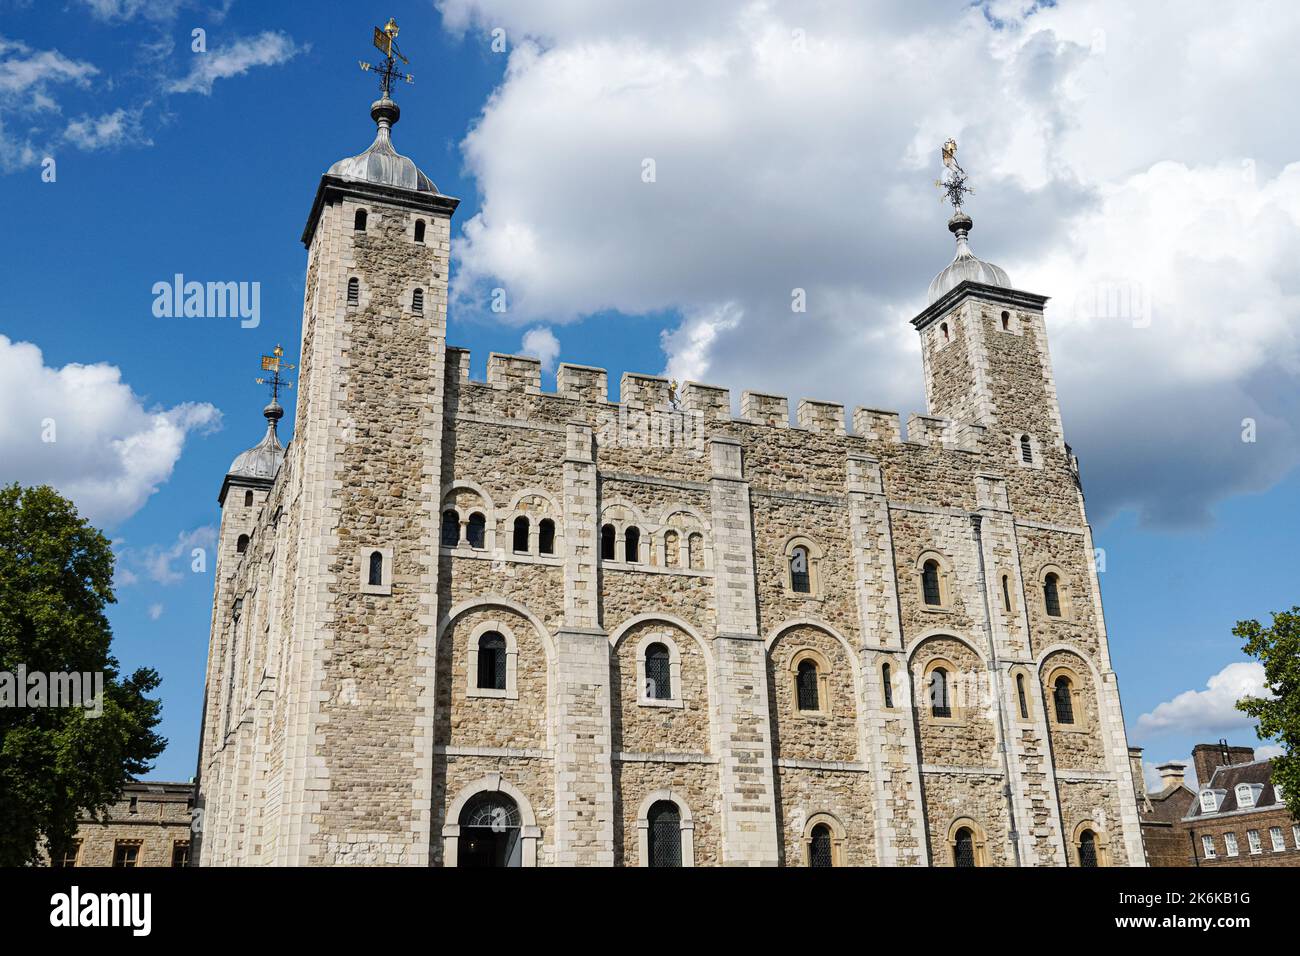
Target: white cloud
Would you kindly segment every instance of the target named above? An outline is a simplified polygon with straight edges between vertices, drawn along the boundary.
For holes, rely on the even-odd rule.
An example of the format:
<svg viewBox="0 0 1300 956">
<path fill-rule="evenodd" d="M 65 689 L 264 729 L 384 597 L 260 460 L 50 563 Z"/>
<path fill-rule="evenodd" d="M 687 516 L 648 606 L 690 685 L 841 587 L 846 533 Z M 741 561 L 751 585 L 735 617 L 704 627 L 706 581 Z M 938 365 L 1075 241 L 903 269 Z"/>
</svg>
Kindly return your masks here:
<svg viewBox="0 0 1300 956">
<path fill-rule="evenodd" d="M 1173 733 L 1192 735 L 1211 733 L 1226 737 L 1253 727 L 1253 720 L 1235 708 L 1236 702 L 1246 696 L 1269 696 L 1263 666 L 1257 662 L 1237 662 L 1228 665 L 1208 680 L 1205 690 L 1188 690 L 1158 705 L 1150 712 L 1140 716 L 1136 725 L 1136 734 L 1140 736 Z"/>
<path fill-rule="evenodd" d="M 138 511 L 158 487 L 168 480 L 190 433 L 214 430 L 220 422 L 220 412 L 208 403 L 184 403 L 168 408 L 147 408 L 121 377 L 120 369 L 108 364 L 69 364 L 59 368 L 46 367 L 40 349 L 29 343 L 13 342 L 0 334 L 0 481 L 51 485 L 73 500 L 82 514 L 97 525 L 114 526 Z"/>
<path fill-rule="evenodd" d="M 129 143 L 150 144 L 141 131 L 142 111 L 120 108 L 97 117 L 83 116 L 69 123 L 64 133 L 64 140 L 84 150 L 92 150 L 123 145 Z"/>
<path fill-rule="evenodd" d="M 163 605 L 159 603 L 152 603 L 148 609 L 148 616 L 152 621 L 156 621 L 160 619 L 163 613 L 164 609 Z"/>
<path fill-rule="evenodd" d="M 1300 292 L 1293 270 L 1300 223 L 1300 130 L 1283 122 L 1300 69 L 1287 47 L 1300 26 L 1300 6 L 1278 2 L 1231 9 L 1207 0 L 1141 3 L 1095 0 L 1064 5 L 828 1 L 799 6 L 759 0 L 609 6 L 592 0 L 439 0 L 445 23 L 453 32 L 505 28 L 512 42 L 508 71 L 463 146 L 483 197 L 480 212 L 465 224 L 455 288 L 461 309 L 484 308 L 492 287 L 507 288 L 513 323 L 559 323 L 606 310 L 635 314 L 677 310 L 682 324 L 663 338 L 671 375 L 910 412 L 923 404 L 918 347 L 907 320 L 923 306 L 925 286 L 953 251 L 933 189 L 938 144 L 953 134 L 974 180 L 975 250 L 1007 268 L 1017 286 L 1054 296 L 1047 315 L 1068 436 L 1082 457 L 1094 520 L 1130 506 L 1150 522 L 1203 522 L 1215 500 L 1268 486 L 1300 462 Z M 1150 328 L 1089 308 L 1098 291 L 1120 282 L 1151 303 Z M 1258 442 L 1239 440 L 1245 418 L 1257 421 Z M 808 312 L 790 311 L 795 288 L 807 291 Z M 642 181 L 643 160 L 655 160 L 655 182 Z"/>
<path fill-rule="evenodd" d="M 527 331 L 524 335 L 521 344 L 521 350 L 522 354 L 538 358 L 541 362 L 543 370 L 549 372 L 554 370 L 556 359 L 560 352 L 560 343 L 552 331 L 546 327 L 537 327 Z"/>
<path fill-rule="evenodd" d="M 100 71 L 91 63 L 70 59 L 56 50 L 34 50 L 24 42 L 0 37 L 0 100 L 12 104 L 17 96 L 39 94 L 52 84 L 65 83 L 84 86 Z"/>
<path fill-rule="evenodd" d="M 175 18 L 178 11 L 182 6 L 187 5 L 186 0 L 81 0 L 96 18 L 106 21 L 128 21 L 138 17 L 155 21 L 167 21 Z"/>
<path fill-rule="evenodd" d="M 305 51 L 309 47 L 296 45 L 288 35 L 278 31 L 266 31 L 253 37 L 243 37 L 206 53 L 194 54 L 191 71 L 186 77 L 172 82 L 168 87 L 169 92 L 180 93 L 196 92 L 210 95 L 215 81 L 245 74 L 252 67 L 278 65 Z"/>
</svg>

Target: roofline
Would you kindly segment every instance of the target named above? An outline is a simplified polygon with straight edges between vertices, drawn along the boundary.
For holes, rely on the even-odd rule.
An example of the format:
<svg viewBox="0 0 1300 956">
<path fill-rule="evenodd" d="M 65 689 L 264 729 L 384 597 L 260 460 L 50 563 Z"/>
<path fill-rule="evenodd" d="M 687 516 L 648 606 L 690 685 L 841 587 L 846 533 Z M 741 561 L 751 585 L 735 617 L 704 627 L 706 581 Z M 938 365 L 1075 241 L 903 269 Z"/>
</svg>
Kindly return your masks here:
<svg viewBox="0 0 1300 956">
<path fill-rule="evenodd" d="M 260 490 L 270 490 L 273 486 L 276 478 L 259 478 L 227 474 L 224 478 L 217 500 L 220 507 L 224 507 L 224 502 L 230 487 L 245 487 Z"/>
<path fill-rule="evenodd" d="M 1024 291 L 979 283 L 972 280 L 963 280 L 959 284 L 929 305 L 910 322 L 919 331 L 946 312 L 959 300 L 967 295 L 974 295 L 1000 303 L 1017 307 L 1041 310 L 1050 297 Z"/>
<path fill-rule="evenodd" d="M 424 192 L 347 179 L 325 173 L 321 177 L 309 215 L 301 237 L 303 245 L 309 248 L 320 216 L 326 203 L 336 198 L 351 196 L 426 210 L 431 213 L 443 213 L 450 218 L 460 203 L 459 199 L 436 193 Z"/>
</svg>

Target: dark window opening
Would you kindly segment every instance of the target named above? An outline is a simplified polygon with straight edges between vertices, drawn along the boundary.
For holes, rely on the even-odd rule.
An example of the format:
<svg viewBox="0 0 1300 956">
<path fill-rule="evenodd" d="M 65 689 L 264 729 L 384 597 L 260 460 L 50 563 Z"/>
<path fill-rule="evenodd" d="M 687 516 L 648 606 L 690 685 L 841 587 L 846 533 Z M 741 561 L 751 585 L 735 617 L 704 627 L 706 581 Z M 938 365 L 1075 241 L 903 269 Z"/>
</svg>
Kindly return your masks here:
<svg viewBox="0 0 1300 956">
<path fill-rule="evenodd" d="M 793 549 L 790 559 L 790 589 L 796 593 L 811 593 L 810 570 L 810 561 L 808 549 L 801 546 Z"/>
<path fill-rule="evenodd" d="M 1094 832 L 1090 830 L 1084 830 L 1080 835 L 1078 852 L 1079 856 L 1079 865 L 1084 868 L 1096 868 L 1098 864 L 1096 845 L 1096 838 Z"/>
<path fill-rule="evenodd" d="M 625 560 L 630 563 L 635 563 L 639 561 L 639 530 L 635 527 L 629 527 L 625 533 Z"/>
<path fill-rule="evenodd" d="M 1009 312 L 1003 311 L 1001 314 L 1001 322 L 1003 330 L 1009 330 L 1009 321 L 1010 319 Z"/>
<path fill-rule="evenodd" d="M 652 805 L 648 814 L 648 862 L 650 867 L 662 868 L 680 867 L 682 863 L 682 855 L 680 815 L 677 805 L 669 801 L 659 801 Z"/>
<path fill-rule="evenodd" d="M 138 864 L 139 844 L 118 841 L 115 845 L 113 863 L 114 868 L 135 868 Z"/>
<path fill-rule="evenodd" d="M 830 828 L 825 824 L 818 824 L 812 828 L 809 851 L 809 866 L 815 868 L 829 868 L 834 866 L 833 859 L 832 836 Z"/>
<path fill-rule="evenodd" d="M 973 833 L 969 828 L 963 827 L 956 834 L 954 845 L 954 866 L 964 868 L 972 868 L 976 866 L 975 851 Z"/>
<path fill-rule="evenodd" d="M 539 525 L 539 552 L 542 554 L 553 554 L 555 547 L 555 523 L 550 519 L 543 519 Z"/>
<path fill-rule="evenodd" d="M 1046 613 L 1050 616 L 1061 617 L 1061 608 L 1059 592 L 1059 577 L 1054 573 L 1049 573 L 1044 580 L 1044 597 Z"/>
<path fill-rule="evenodd" d="M 383 553 L 377 550 L 371 553 L 369 558 L 368 579 L 369 586 L 381 586 L 383 583 Z"/>
<path fill-rule="evenodd" d="M 1021 674 L 1016 675 L 1016 684 L 1018 699 L 1019 712 L 1022 719 L 1028 719 L 1029 715 L 1027 701 L 1024 676 Z"/>
<path fill-rule="evenodd" d="M 1061 724 L 1073 724 L 1074 720 L 1071 683 L 1068 677 L 1059 676 L 1054 683 L 1053 693 L 1057 722 Z"/>
<path fill-rule="evenodd" d="M 611 524 L 605 524 L 601 530 L 601 556 L 602 560 L 616 560 L 616 535 L 614 526 Z"/>
<path fill-rule="evenodd" d="M 1033 463 L 1033 455 L 1031 442 L 1029 436 L 1023 435 L 1020 440 L 1020 446 L 1022 461 L 1026 463 Z"/>
<path fill-rule="evenodd" d="M 1009 591 L 1009 575 L 1004 574 L 1001 578 L 1002 593 L 1004 605 L 1004 611 L 1011 612 L 1011 601 Z"/>
<path fill-rule="evenodd" d="M 529 521 L 527 517 L 523 516 L 517 516 L 513 525 L 513 550 L 518 553 L 525 553 L 529 551 Z"/>
<path fill-rule="evenodd" d="M 359 279 L 353 277 L 348 280 L 347 289 L 347 304 L 354 307 L 359 305 Z"/>
<path fill-rule="evenodd" d="M 365 231 L 367 227 L 367 212 L 363 209 L 358 209 L 355 214 L 354 221 L 354 231 Z"/>
<path fill-rule="evenodd" d="M 469 519 L 467 530 L 468 543 L 475 549 L 482 549 L 485 545 L 486 519 L 484 515 L 476 512 Z"/>
<path fill-rule="evenodd" d="M 804 660 L 799 663 L 796 673 L 797 708 L 802 711 L 819 711 L 819 685 L 817 665 L 811 660 Z"/>
<path fill-rule="evenodd" d="M 414 241 L 417 243 L 424 243 L 426 226 L 425 221 L 417 218 L 414 229 Z"/>
<path fill-rule="evenodd" d="M 924 563 L 922 574 L 923 596 L 925 605 L 934 606 L 941 606 L 941 592 L 939 574 L 939 566 L 936 560 L 929 560 Z"/>
<path fill-rule="evenodd" d="M 238 536 L 236 547 L 237 553 L 242 554 L 246 552 L 249 544 L 250 539 L 247 534 Z"/>
<path fill-rule="evenodd" d="M 947 671 L 941 667 L 931 671 L 929 692 L 932 716 L 939 718 L 948 718 L 952 716 L 948 676 Z"/>
<path fill-rule="evenodd" d="M 244 507 L 251 507 L 254 502 L 254 496 L 252 491 L 245 491 L 244 500 Z"/>
<path fill-rule="evenodd" d="M 449 509 L 442 513 L 441 544 L 448 547 L 454 547 L 458 545 L 460 540 L 460 519 L 457 511 Z"/>
<path fill-rule="evenodd" d="M 478 651 L 477 686 L 482 689 L 505 690 L 507 685 L 507 664 L 506 641 L 499 632 L 489 631 L 480 638 Z"/>
<path fill-rule="evenodd" d="M 190 845 L 188 841 L 176 841 L 173 845 L 171 864 L 173 868 L 189 866 L 189 857 Z"/>
<path fill-rule="evenodd" d="M 893 699 L 892 676 L 891 666 L 887 663 L 882 665 L 882 677 L 884 696 L 884 704 L 887 709 L 893 709 L 894 705 Z"/>
<path fill-rule="evenodd" d="M 413 291 L 412 298 L 412 309 L 413 313 L 422 314 L 424 305 L 424 294 L 423 289 L 418 288 Z"/>
<path fill-rule="evenodd" d="M 645 695 L 647 699 L 664 700 L 671 700 L 671 670 L 669 649 L 663 644 L 656 642 L 647 647 L 645 653 Z"/>
</svg>

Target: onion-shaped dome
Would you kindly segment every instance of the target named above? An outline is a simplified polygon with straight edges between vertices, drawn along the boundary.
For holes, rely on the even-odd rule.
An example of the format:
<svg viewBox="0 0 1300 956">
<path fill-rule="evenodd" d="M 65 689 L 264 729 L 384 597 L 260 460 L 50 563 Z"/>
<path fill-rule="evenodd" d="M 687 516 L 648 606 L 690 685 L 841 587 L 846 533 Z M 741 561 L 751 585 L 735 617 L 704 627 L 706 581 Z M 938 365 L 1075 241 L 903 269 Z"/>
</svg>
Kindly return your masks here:
<svg viewBox="0 0 1300 956">
<path fill-rule="evenodd" d="M 364 182 L 421 192 L 438 193 L 437 188 L 412 160 L 396 152 L 391 142 L 391 128 L 400 118 L 400 110 L 395 101 L 386 95 L 372 104 L 371 115 L 377 125 L 376 138 L 370 147 L 361 154 L 338 161 L 329 168 L 326 174 L 347 180 Z"/>
<path fill-rule="evenodd" d="M 927 304 L 932 304 L 963 282 L 968 280 L 981 284 L 1011 289 L 1010 280 L 1005 270 L 998 266 L 980 259 L 973 254 L 968 244 L 968 234 L 973 225 L 971 218 L 959 210 L 949 221 L 948 228 L 956 236 L 957 250 L 954 260 L 932 280 L 928 289 Z"/>
<path fill-rule="evenodd" d="M 233 462 L 228 472 L 228 477 L 269 480 L 274 478 L 284 458 L 284 449 L 277 436 L 277 424 L 284 413 L 283 408 L 274 400 L 266 406 L 263 413 L 269 422 L 266 434 L 258 444 L 240 454 Z"/>
</svg>

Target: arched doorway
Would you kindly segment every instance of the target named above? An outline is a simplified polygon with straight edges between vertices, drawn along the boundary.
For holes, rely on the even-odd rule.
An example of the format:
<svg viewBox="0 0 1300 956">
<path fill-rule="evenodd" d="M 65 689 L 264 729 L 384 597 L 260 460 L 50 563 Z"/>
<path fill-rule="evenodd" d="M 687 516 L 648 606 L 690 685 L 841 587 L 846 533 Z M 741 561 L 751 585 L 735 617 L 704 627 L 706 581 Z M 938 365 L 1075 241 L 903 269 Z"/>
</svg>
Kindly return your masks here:
<svg viewBox="0 0 1300 956">
<path fill-rule="evenodd" d="M 480 793 L 466 803 L 460 814 L 457 856 L 457 865 L 463 867 L 522 867 L 521 817 L 517 804 L 506 794 L 498 791 Z"/>
</svg>

